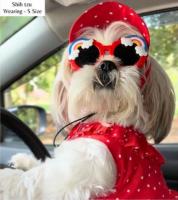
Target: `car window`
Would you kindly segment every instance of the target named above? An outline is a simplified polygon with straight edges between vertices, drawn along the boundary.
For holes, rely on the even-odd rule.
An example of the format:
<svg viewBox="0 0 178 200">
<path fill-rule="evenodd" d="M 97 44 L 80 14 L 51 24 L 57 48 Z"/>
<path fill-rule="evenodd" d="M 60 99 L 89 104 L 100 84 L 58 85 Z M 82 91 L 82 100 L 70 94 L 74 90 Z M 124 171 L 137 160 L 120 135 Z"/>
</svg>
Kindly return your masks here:
<svg viewBox="0 0 178 200">
<path fill-rule="evenodd" d="M 20 17 L 9 17 L 11 16 L 6 17 L 1 16 L 0 19 L 0 25 L 1 29 L 0 34 L 0 44 L 1 44 L 16 32 L 19 30 L 32 20 L 35 17 L 22 17 L 24 16 Z"/>
<path fill-rule="evenodd" d="M 43 62 L 38 66 L 25 75 L 19 80 L 14 83 L 6 90 L 5 95 L 5 104 L 6 108 L 19 105 L 37 105 L 42 107 L 46 110 L 47 114 L 47 126 L 46 130 L 44 134 L 38 136 L 42 142 L 46 145 L 52 145 L 52 143 L 56 130 L 52 120 L 50 107 L 52 86 L 57 72 L 59 67 L 60 67 L 59 62 L 60 62 L 63 50 L 61 50 L 50 57 Z M 162 142 L 167 143 L 173 143 L 178 142 L 178 77 L 178 41 L 178 11 L 172 11 L 163 13 L 155 14 L 143 17 L 147 24 L 149 28 L 151 36 L 151 53 L 156 59 L 163 67 L 166 72 L 169 76 L 173 84 L 175 90 L 176 96 L 176 110 L 172 127 L 169 136 Z"/>
<path fill-rule="evenodd" d="M 59 67 L 60 67 L 60 63 L 61 57 L 63 50 L 61 50 L 56 53 L 47 59 L 43 62 L 10 86 L 5 92 L 5 106 L 6 108 L 10 108 L 15 106 L 28 105 L 37 105 L 45 109 L 45 110 L 47 114 L 47 127 L 44 133 L 39 135 L 38 136 L 43 143 L 43 144 L 47 145 L 51 145 L 53 140 L 56 129 L 51 116 L 51 109 L 50 105 L 51 101 L 51 93 L 53 85 L 53 83 Z M 22 121 L 26 122 L 26 121 L 22 116 Z M 6 134 L 8 136 L 4 136 L 9 138 L 10 137 Z"/>
</svg>

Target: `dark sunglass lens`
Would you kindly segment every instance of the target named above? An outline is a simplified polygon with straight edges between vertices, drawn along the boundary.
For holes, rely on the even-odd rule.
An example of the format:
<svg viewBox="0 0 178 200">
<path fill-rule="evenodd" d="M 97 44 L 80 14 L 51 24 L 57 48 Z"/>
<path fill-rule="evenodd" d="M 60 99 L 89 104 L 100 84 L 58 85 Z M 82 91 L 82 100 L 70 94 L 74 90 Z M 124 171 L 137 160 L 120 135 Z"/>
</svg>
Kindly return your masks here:
<svg viewBox="0 0 178 200">
<path fill-rule="evenodd" d="M 83 67 L 83 65 L 90 64 L 94 64 L 99 56 L 99 51 L 97 47 L 93 45 L 86 49 L 82 49 L 80 46 L 79 50 L 79 54 L 77 58 L 75 60 L 76 64 L 81 67 Z"/>
<path fill-rule="evenodd" d="M 136 45 L 136 44 L 131 45 L 133 46 L 126 46 L 122 44 L 121 44 L 117 46 L 114 51 L 114 55 L 121 60 L 122 65 L 125 66 L 129 65 L 133 65 L 139 60 L 140 56 L 137 54 L 135 49 Z"/>
</svg>

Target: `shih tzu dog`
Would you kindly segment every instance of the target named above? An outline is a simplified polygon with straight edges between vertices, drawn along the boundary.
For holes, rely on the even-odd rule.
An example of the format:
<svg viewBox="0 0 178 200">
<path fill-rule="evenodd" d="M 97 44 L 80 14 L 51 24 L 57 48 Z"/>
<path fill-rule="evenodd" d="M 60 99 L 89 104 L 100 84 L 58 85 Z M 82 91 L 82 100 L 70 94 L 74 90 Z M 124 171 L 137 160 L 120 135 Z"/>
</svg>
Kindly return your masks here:
<svg viewBox="0 0 178 200">
<path fill-rule="evenodd" d="M 109 1 L 98 4 L 81 15 L 74 24 L 69 35 L 69 44 L 64 53 L 59 73 L 55 81 L 54 104 L 55 118 L 57 123 L 67 123 L 86 116 L 86 120 L 70 126 L 66 140 L 60 146 L 55 149 L 54 159 L 47 159 L 42 163 L 29 156 L 21 154 L 13 156 L 12 161 L 17 170 L 7 169 L 0 171 L 0 194 L 2 200 L 60 200 L 115 199 L 173 199 L 178 198 L 178 194 L 168 188 L 159 167 L 165 162 L 161 155 L 147 142 L 146 138 L 152 138 L 157 144 L 167 135 L 170 129 L 174 111 L 174 94 L 172 86 L 166 74 L 155 60 L 149 56 L 149 48 L 150 42 L 148 29 L 142 19 L 129 7 L 114 1 Z"/>
</svg>

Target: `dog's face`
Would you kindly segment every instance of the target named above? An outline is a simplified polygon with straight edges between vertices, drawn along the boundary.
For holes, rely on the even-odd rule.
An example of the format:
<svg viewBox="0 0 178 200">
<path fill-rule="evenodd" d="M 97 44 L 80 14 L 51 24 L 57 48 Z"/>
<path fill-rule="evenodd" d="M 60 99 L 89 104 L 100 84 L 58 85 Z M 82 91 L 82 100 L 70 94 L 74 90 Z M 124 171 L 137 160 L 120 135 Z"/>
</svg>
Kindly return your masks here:
<svg viewBox="0 0 178 200">
<path fill-rule="evenodd" d="M 146 114 L 143 113 L 143 105 L 141 92 L 139 82 L 140 84 L 140 77 L 141 73 L 135 65 L 133 59 L 137 59 L 137 55 L 133 46 L 116 45 L 113 47 L 113 53 L 106 53 L 100 56 L 99 55 L 99 49 L 94 45 L 86 49 L 82 49 L 75 61 L 80 68 L 72 73 L 68 93 L 68 112 L 70 120 L 73 120 L 91 113 L 96 113 L 96 119 L 101 121 L 110 122 L 118 122 L 126 125 L 130 125 L 134 123 L 133 120 L 139 120 L 132 117 L 134 116 L 142 115 L 145 120 Z M 113 23 L 107 29 L 103 30 L 90 28 L 85 30 L 80 37 L 91 39 L 96 41 L 104 46 L 108 46 L 119 40 L 121 37 L 129 35 L 136 35 L 140 36 L 140 34 L 130 26 L 123 23 Z M 118 56 L 118 52 L 124 50 L 127 51 L 122 57 L 121 52 Z M 134 54 L 130 58 L 130 54 Z M 122 50 L 118 49 L 123 47 Z"/>
<path fill-rule="evenodd" d="M 91 113 L 97 113 L 92 119 L 103 122 L 119 123 L 126 126 L 132 125 L 146 132 L 150 130 L 149 115 L 152 115 L 146 104 L 148 100 L 146 90 L 147 86 L 141 88 L 140 81 L 148 64 L 150 65 L 150 58 L 148 58 L 147 64 L 145 63 L 141 70 L 135 64 L 139 57 L 135 50 L 135 46 L 130 46 L 128 51 L 127 51 L 121 56 L 120 56 L 125 49 L 118 50 L 116 45 L 113 49 L 113 53 L 106 53 L 99 56 L 99 50 L 94 46 L 81 50 L 77 54 L 75 61 L 75 65 L 77 62 L 78 69 L 73 71 L 67 49 L 64 54 L 60 72 L 57 78 L 55 93 L 56 103 L 58 105 L 56 109 L 61 109 L 61 110 L 57 117 L 61 118 L 65 121 L 71 121 L 87 115 Z M 141 37 L 140 33 L 131 26 L 123 22 L 114 22 L 105 29 L 103 30 L 95 28 L 89 28 L 84 30 L 79 36 L 79 38 L 86 38 L 96 41 L 104 46 L 108 46 L 119 40 L 122 37 L 129 35 L 135 35 Z M 155 84 L 153 79 L 149 79 L 150 84 Z M 157 91 L 153 89 L 152 91 L 154 96 L 157 92 Z"/>
</svg>

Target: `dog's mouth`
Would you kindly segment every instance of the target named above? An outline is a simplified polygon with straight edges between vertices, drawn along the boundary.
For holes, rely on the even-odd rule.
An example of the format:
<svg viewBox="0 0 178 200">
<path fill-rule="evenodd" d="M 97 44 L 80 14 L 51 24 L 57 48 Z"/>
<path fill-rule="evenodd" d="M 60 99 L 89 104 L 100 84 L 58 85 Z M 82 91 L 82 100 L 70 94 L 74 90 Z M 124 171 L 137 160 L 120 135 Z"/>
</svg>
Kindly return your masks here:
<svg viewBox="0 0 178 200">
<path fill-rule="evenodd" d="M 115 87 L 116 83 L 116 78 L 112 79 L 114 78 L 111 79 L 110 75 L 109 77 L 109 74 L 102 73 L 93 80 L 93 86 L 94 90 L 107 89 L 111 89 L 112 91 Z"/>
</svg>

